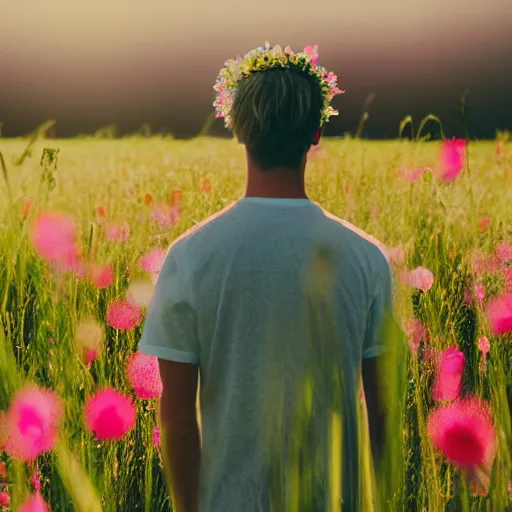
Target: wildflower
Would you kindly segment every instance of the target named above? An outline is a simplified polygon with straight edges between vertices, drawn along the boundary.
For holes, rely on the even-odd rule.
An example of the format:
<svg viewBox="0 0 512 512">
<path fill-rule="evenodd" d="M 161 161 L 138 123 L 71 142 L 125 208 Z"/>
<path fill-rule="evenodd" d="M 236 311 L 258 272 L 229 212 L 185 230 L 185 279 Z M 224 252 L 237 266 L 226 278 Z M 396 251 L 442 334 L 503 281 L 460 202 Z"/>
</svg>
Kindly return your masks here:
<svg viewBox="0 0 512 512">
<path fill-rule="evenodd" d="M 42 497 L 42 496 L 38 490 L 29 497 L 27 501 L 19 507 L 18 512 L 51 512 L 47 504 Z"/>
<path fill-rule="evenodd" d="M 7 470 L 5 462 L 0 462 L 0 480 L 6 480 L 7 478 Z"/>
<path fill-rule="evenodd" d="M 93 264 L 89 268 L 88 275 L 91 281 L 97 289 L 103 289 L 108 287 L 112 285 L 114 278 L 114 274 L 113 270 L 112 265 Z"/>
<path fill-rule="evenodd" d="M 409 347 L 412 353 L 416 355 L 421 341 L 426 340 L 427 336 L 427 329 L 419 320 L 415 318 L 408 324 L 405 330 L 408 338 Z"/>
<path fill-rule="evenodd" d="M 465 151 L 467 143 L 465 139 L 454 139 L 452 140 L 445 140 L 442 146 L 440 158 L 441 160 L 441 173 L 440 178 L 444 181 L 450 182 L 455 180 L 463 168 L 465 157 Z"/>
<path fill-rule="evenodd" d="M 433 273 L 429 270 L 425 268 L 420 266 L 413 270 L 409 271 L 405 271 L 401 273 L 402 281 L 409 286 L 416 288 L 425 292 L 429 290 L 432 286 L 434 281 L 434 277 Z"/>
<path fill-rule="evenodd" d="M 36 221 L 32 231 L 32 240 L 33 244 L 40 256 L 50 262 L 69 262 L 72 255 L 76 254 L 75 238 L 76 234 L 76 227 L 74 222 L 71 217 L 61 214 L 41 214 Z"/>
<path fill-rule="evenodd" d="M 488 226 L 489 228 L 490 221 L 489 217 L 483 217 L 479 219 L 478 225 L 480 230 L 483 231 L 487 230 Z"/>
<path fill-rule="evenodd" d="M 144 200 L 144 204 L 147 206 L 151 205 L 151 204 L 153 201 L 153 199 L 151 195 L 149 194 L 145 194 Z"/>
<path fill-rule="evenodd" d="M 161 445 L 161 441 L 160 430 L 156 425 L 153 429 L 153 434 L 152 438 L 153 444 L 156 448 L 159 448 Z"/>
<path fill-rule="evenodd" d="M 136 395 L 140 399 L 151 399 L 160 397 L 163 389 L 162 382 L 160 378 L 158 359 L 155 357 L 146 355 L 140 352 L 137 352 L 129 357 L 127 364 L 126 370 L 129 381 Z"/>
<path fill-rule="evenodd" d="M 132 302 L 136 304 L 140 307 L 147 307 L 150 305 L 154 292 L 154 286 L 150 281 L 139 279 L 141 280 L 136 280 L 131 283 L 126 293 L 126 297 L 127 301 Z"/>
<path fill-rule="evenodd" d="M 466 398 L 438 408 L 430 413 L 428 421 L 428 432 L 433 445 L 442 452 L 448 461 L 461 468 L 470 469 L 476 468 L 489 458 L 489 454 L 494 450 L 496 445 L 495 430 L 492 421 L 490 408 L 487 403 L 474 398 Z"/>
<path fill-rule="evenodd" d="M 433 399 L 437 401 L 449 401 L 457 399 L 460 394 L 462 387 L 462 380 L 465 364 L 465 359 L 464 354 L 455 347 L 451 347 L 443 351 L 440 355 L 433 390 Z"/>
<path fill-rule="evenodd" d="M 151 214 L 152 219 L 161 227 L 164 228 L 171 227 L 177 223 L 179 219 L 180 215 L 180 208 L 179 204 L 174 206 L 164 205 L 158 205 L 154 204 Z"/>
<path fill-rule="evenodd" d="M 486 294 L 485 286 L 481 283 L 476 283 L 474 287 L 474 291 L 475 297 L 476 300 L 479 305 L 482 305 L 485 298 Z"/>
<path fill-rule="evenodd" d="M 9 492 L 2 491 L 4 492 L 0 492 L 0 507 L 4 508 L 8 508 L 10 505 L 10 497 L 8 493 Z"/>
<path fill-rule="evenodd" d="M 504 334 L 512 331 L 512 293 L 506 293 L 494 298 L 489 301 L 486 312 L 491 324 L 491 328 L 494 335 Z"/>
<path fill-rule="evenodd" d="M 314 45 L 316 46 L 307 46 L 304 48 L 304 52 L 308 54 L 311 59 L 311 63 L 313 67 L 316 67 L 318 63 L 319 56 L 318 51 L 318 45 Z"/>
<path fill-rule="evenodd" d="M 58 428 L 62 415 L 62 408 L 60 400 L 55 394 L 49 391 L 40 389 L 34 386 L 26 386 L 16 393 L 6 417 L 6 430 L 7 438 L 4 443 L 4 449 L 13 459 L 31 462 L 40 454 L 52 450 L 56 443 Z"/>
<path fill-rule="evenodd" d="M 96 212 L 99 217 L 105 217 L 106 215 L 106 211 L 104 206 L 103 205 L 100 205 L 96 208 Z"/>
<path fill-rule="evenodd" d="M 130 229 L 129 225 L 125 222 L 121 222 L 117 223 L 111 222 L 112 223 L 105 224 L 104 227 L 105 236 L 109 242 L 124 242 L 128 240 L 130 233 Z"/>
<path fill-rule="evenodd" d="M 496 154 L 498 155 L 503 153 L 504 145 L 503 141 L 498 141 L 496 148 Z"/>
<path fill-rule="evenodd" d="M 170 194 L 169 201 L 171 206 L 174 206 L 179 207 L 181 203 L 182 193 L 183 192 L 179 189 L 173 189 Z"/>
<path fill-rule="evenodd" d="M 123 330 L 130 330 L 137 326 L 142 320 L 140 308 L 137 305 L 127 301 L 118 300 L 110 304 L 107 313 L 107 321 L 110 326 L 116 329 Z"/>
<path fill-rule="evenodd" d="M 104 440 L 113 440 L 120 439 L 129 431 L 135 427 L 136 419 L 136 409 L 130 397 L 120 393 L 112 388 L 107 388 L 88 399 L 85 409 L 85 417 L 87 429 L 99 439 Z"/>
<path fill-rule="evenodd" d="M 159 273 L 162 267 L 166 257 L 168 251 L 164 249 L 152 249 L 144 256 L 139 260 L 140 267 L 147 272 L 154 273 Z"/>
<path fill-rule="evenodd" d="M 102 326 L 92 318 L 84 318 L 79 324 L 77 328 L 75 338 L 77 349 L 82 360 L 89 366 L 98 356 L 100 352 L 102 342 L 104 338 L 104 331 Z"/>
</svg>

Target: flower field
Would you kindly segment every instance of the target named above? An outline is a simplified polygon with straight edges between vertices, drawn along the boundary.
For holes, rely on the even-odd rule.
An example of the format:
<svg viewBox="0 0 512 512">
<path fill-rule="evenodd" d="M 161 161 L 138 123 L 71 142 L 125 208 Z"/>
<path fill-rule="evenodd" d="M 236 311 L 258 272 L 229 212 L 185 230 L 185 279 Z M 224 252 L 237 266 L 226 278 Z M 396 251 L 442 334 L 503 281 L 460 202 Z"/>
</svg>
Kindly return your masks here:
<svg viewBox="0 0 512 512">
<path fill-rule="evenodd" d="M 145 314 L 169 244 L 181 233 L 243 195 L 245 182 L 245 153 L 234 141 L 205 138 L 179 142 L 168 138 L 104 140 L 39 140 L 23 156 L 27 141 L 0 139 L 3 160 L 0 193 L 0 510 L 31 512 L 58 511 L 171 511 L 164 483 L 156 408 L 162 389 L 156 359 L 135 352 Z M 389 370 L 390 423 L 393 430 L 383 464 L 384 481 L 371 479 L 369 466 L 364 469 L 365 495 L 373 495 L 375 510 L 422 511 L 512 511 L 512 142 L 428 142 L 327 139 L 310 154 L 306 179 L 310 197 L 332 213 L 356 225 L 385 244 L 395 275 L 396 290 L 394 348 Z"/>
</svg>

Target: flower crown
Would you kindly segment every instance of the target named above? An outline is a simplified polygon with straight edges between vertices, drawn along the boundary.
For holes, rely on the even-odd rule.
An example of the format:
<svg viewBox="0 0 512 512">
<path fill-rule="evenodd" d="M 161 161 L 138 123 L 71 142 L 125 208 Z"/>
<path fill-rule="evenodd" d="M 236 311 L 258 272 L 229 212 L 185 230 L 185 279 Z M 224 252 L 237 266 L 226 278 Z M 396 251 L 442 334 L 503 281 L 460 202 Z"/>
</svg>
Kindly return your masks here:
<svg viewBox="0 0 512 512">
<path fill-rule="evenodd" d="M 302 52 L 294 53 L 289 46 L 283 49 L 278 45 L 273 46 L 267 41 L 263 47 L 259 47 L 250 51 L 243 57 L 237 56 L 236 60 L 231 59 L 225 62 L 225 66 L 219 73 L 214 89 L 216 93 L 216 99 L 214 103 L 217 118 L 224 118 L 226 128 L 232 128 L 231 111 L 236 90 L 240 81 L 244 78 L 254 73 L 276 68 L 288 69 L 293 68 L 306 73 L 315 78 L 319 83 L 322 93 L 322 111 L 320 123 L 321 128 L 327 122 L 331 116 L 338 115 L 337 111 L 329 105 L 334 96 L 344 92 L 337 87 L 337 76 L 332 72 L 327 72 L 325 68 L 318 65 L 318 46 L 306 46 Z"/>
</svg>

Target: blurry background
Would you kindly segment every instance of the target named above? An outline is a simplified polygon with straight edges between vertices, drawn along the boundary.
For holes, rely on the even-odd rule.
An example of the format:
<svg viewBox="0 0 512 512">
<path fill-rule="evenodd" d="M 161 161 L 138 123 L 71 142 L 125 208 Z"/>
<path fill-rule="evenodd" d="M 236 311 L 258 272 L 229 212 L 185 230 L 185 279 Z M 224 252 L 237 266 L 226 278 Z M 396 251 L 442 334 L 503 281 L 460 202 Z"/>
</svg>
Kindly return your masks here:
<svg viewBox="0 0 512 512">
<path fill-rule="evenodd" d="M 53 132 L 61 138 L 91 132 L 108 123 L 116 123 L 120 134 L 137 130 L 145 122 L 155 131 L 168 130 L 181 137 L 197 135 L 212 109 L 213 83 L 225 60 L 261 44 L 266 40 L 299 49 L 308 44 L 320 46 L 320 63 L 337 73 L 345 94 L 334 101 L 341 114 L 331 122 L 327 134 L 355 133 L 367 96 L 374 93 L 363 135 L 374 138 L 397 137 L 400 119 L 411 113 L 417 127 L 422 116 L 432 112 L 442 118 L 447 136 L 464 135 L 464 124 L 459 108 L 460 97 L 468 90 L 469 135 L 478 138 L 494 138 L 497 129 L 512 129 L 512 0 L 360 0 L 348 2 L 341 0 L 260 0 L 248 3 L 241 0 L 184 0 L 89 0 L 83 3 L 60 0 L 0 0 L 0 120 L 4 136 L 24 135 L 46 118 L 58 121 Z M 211 127 L 214 134 L 229 135 L 219 120 Z"/>
</svg>

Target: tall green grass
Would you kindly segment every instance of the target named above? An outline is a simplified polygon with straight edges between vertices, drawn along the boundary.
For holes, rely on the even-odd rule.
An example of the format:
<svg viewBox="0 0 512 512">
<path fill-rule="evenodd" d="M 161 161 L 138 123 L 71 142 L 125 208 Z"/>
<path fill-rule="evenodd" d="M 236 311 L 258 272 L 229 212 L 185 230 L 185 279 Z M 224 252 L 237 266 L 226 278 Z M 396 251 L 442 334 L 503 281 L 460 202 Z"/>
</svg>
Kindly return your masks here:
<svg viewBox="0 0 512 512">
<path fill-rule="evenodd" d="M 137 261 L 151 246 L 164 246 L 199 221 L 242 196 L 246 169 L 243 148 L 232 141 L 203 138 L 190 141 L 133 138 L 116 141 L 50 141 L 34 139 L 28 151 L 23 140 L 3 140 L 0 147 L 6 171 L 0 193 L 0 410 L 6 410 L 15 391 L 27 380 L 55 389 L 66 403 L 60 443 L 55 451 L 38 459 L 37 465 L 43 476 L 43 494 L 54 510 L 156 511 L 170 510 L 159 451 L 151 444 L 157 404 L 138 400 L 138 427 L 120 442 L 97 442 L 85 431 L 82 412 L 85 399 L 99 386 L 109 384 L 130 394 L 125 374 L 125 360 L 136 347 L 141 328 L 126 333 L 106 327 L 105 315 L 109 301 L 123 296 L 130 278 L 138 277 Z M 434 287 L 423 295 L 398 285 L 394 322 L 386 323 L 386 335 L 393 347 L 386 374 L 390 405 L 389 436 L 384 462 L 381 468 L 372 468 L 367 445 L 363 445 L 362 485 L 364 510 L 439 511 L 512 511 L 508 483 L 512 480 L 510 403 L 512 394 L 512 338 L 491 338 L 482 310 L 464 305 L 464 288 L 473 286 L 470 264 L 474 250 L 490 251 L 499 240 L 512 242 L 512 147 L 505 145 L 504 153 L 496 156 L 495 143 L 470 143 L 471 175 L 464 171 L 452 185 L 425 179 L 410 185 L 394 175 L 399 168 L 436 167 L 439 144 L 416 141 L 365 142 L 365 140 L 326 140 L 308 167 L 307 183 L 310 196 L 328 210 L 363 229 L 390 246 L 405 243 L 408 267 L 425 266 L 435 273 Z M 498 451 L 488 497 L 472 497 L 461 475 L 433 451 L 426 434 L 426 419 L 433 405 L 430 390 L 432 370 L 421 356 L 411 356 L 401 327 L 414 316 L 426 323 L 432 335 L 431 346 L 441 349 L 457 343 L 468 359 L 463 391 L 490 399 L 498 427 Z M 73 213 L 81 226 L 82 246 L 87 250 L 97 249 L 97 260 L 115 263 L 116 279 L 112 287 L 99 291 L 87 284 L 53 274 L 35 254 L 28 235 L 35 214 L 51 209 Z M 329 510 L 334 510 L 343 493 L 339 485 L 341 462 L 343 399 L 333 391 L 343 389 L 340 374 L 335 368 L 324 383 L 333 393 L 327 431 L 332 448 Z M 80 317 L 92 315 L 105 324 L 106 333 L 105 350 L 89 371 L 77 356 L 73 336 Z M 167 202 L 171 189 L 183 190 L 181 218 L 172 229 L 162 230 L 149 221 L 144 196 L 149 193 L 155 201 Z M 314 487 L 314 465 L 285 475 L 295 490 L 288 503 L 280 503 L 280 486 L 273 488 L 276 510 L 308 510 L 308 490 Z M 109 217 L 131 223 L 130 241 L 121 247 L 105 243 L 95 209 L 101 204 Z M 13 511 L 31 491 L 29 467 L 0 456 L 7 463 Z M 312 389 L 319 383 L 314 374 L 304 380 L 296 429 L 298 439 L 308 435 L 308 416 L 313 413 Z M 479 373 L 476 337 L 485 334 L 491 339 L 491 352 L 486 375 Z M 313 300 L 312 313 L 323 328 L 330 326 L 328 300 L 319 313 Z M 28 196 L 34 198 L 27 220 L 22 219 L 23 205 Z M 489 216 L 490 226 L 484 233 L 478 227 L 479 217 Z M 212 183 L 211 195 L 200 191 L 204 177 Z M 297 443 L 295 457 L 305 457 L 306 444 Z M 285 469 L 277 465 L 276 483 Z M 361 437 L 368 436 L 362 420 Z M 327 282 L 319 290 L 328 291 Z"/>
</svg>

